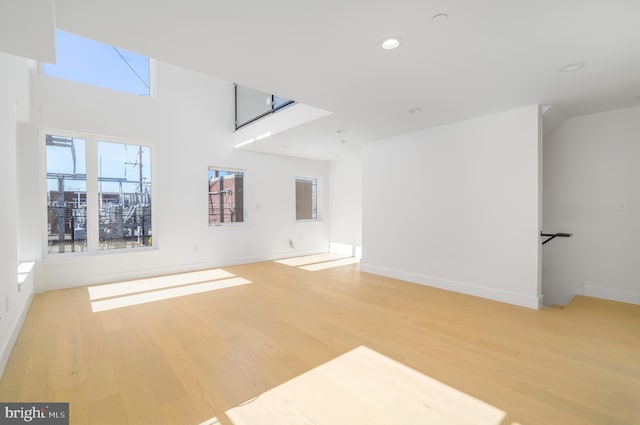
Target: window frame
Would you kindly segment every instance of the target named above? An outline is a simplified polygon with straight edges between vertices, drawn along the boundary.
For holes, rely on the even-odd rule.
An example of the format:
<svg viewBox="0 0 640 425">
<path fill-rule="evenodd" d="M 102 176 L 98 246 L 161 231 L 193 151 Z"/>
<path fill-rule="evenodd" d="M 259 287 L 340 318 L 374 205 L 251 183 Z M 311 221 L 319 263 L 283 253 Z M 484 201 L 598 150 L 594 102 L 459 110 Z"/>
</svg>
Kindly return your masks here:
<svg viewBox="0 0 640 425">
<path fill-rule="evenodd" d="M 248 216 L 249 194 L 248 187 L 249 173 L 247 169 L 232 167 L 219 166 L 209 165 L 207 169 L 207 178 L 210 171 L 214 170 L 230 172 L 241 172 L 243 175 L 242 179 L 243 181 L 243 220 L 242 222 L 234 221 L 236 222 L 209 223 L 209 186 L 207 193 L 207 225 L 210 230 L 233 229 L 237 229 L 247 227 L 249 226 Z"/>
<path fill-rule="evenodd" d="M 156 181 L 156 150 L 154 142 L 144 140 L 111 136 L 75 131 L 62 130 L 42 127 L 40 130 L 38 151 L 39 155 L 39 181 L 40 185 L 38 195 L 40 199 L 41 225 L 41 238 L 42 258 L 57 261 L 78 257 L 100 255 L 114 255 L 157 250 L 160 244 L 155 196 L 156 191 L 154 181 Z M 122 144 L 144 146 L 150 148 L 151 174 L 151 192 L 152 242 L 150 246 L 146 246 L 117 249 L 100 249 L 99 232 L 99 181 L 98 142 L 108 142 Z M 55 253 L 49 253 L 48 245 L 47 184 L 47 167 L 46 140 L 47 135 L 85 139 L 87 216 L 87 249 L 83 251 L 67 252 L 63 254 Z"/>
<path fill-rule="evenodd" d="M 323 221 L 322 206 L 322 180 L 320 176 L 315 175 L 296 175 L 294 178 L 293 190 L 294 196 L 294 216 L 295 222 L 299 223 L 312 222 L 319 222 Z M 315 179 L 316 183 L 316 209 L 317 217 L 309 219 L 297 219 L 297 179 L 304 179 L 308 180 Z"/>
<path fill-rule="evenodd" d="M 89 230 L 89 200 L 86 198 L 89 191 L 89 181 L 87 167 L 88 162 L 87 159 L 87 141 L 84 136 L 49 132 L 44 132 L 40 140 L 43 147 L 43 165 L 40 169 L 44 178 L 44 190 L 38 193 L 44 205 L 43 209 L 45 230 L 43 237 L 44 253 L 53 257 L 66 257 L 66 255 L 62 255 L 50 253 L 48 248 L 49 224 L 49 212 L 47 202 L 49 193 L 47 171 L 48 173 L 47 160 L 47 151 L 46 136 L 70 138 L 83 141 L 85 154 L 84 157 L 85 161 L 84 165 L 85 171 L 85 177 L 84 181 L 85 191 L 85 201 L 86 205 L 85 218 L 87 225 L 86 233 L 88 236 Z M 86 237 L 83 250 L 64 252 L 64 254 L 72 254 L 85 253 L 89 251 L 89 241 Z"/>
</svg>

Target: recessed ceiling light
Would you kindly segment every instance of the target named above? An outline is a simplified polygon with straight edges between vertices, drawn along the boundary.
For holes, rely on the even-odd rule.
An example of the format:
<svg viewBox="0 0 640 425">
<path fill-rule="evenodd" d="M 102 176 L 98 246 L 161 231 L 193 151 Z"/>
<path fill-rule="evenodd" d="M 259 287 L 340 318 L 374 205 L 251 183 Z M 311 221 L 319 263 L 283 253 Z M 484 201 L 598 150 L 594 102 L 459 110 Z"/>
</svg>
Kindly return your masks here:
<svg viewBox="0 0 640 425">
<path fill-rule="evenodd" d="M 413 108 L 412 108 L 408 110 L 408 113 L 413 114 L 419 113 L 422 112 L 422 109 L 417 107 Z"/>
<path fill-rule="evenodd" d="M 386 50 L 392 50 L 397 48 L 400 44 L 401 43 L 399 38 L 393 37 L 387 37 L 381 41 L 381 47 Z"/>
<path fill-rule="evenodd" d="M 339 143 L 343 144 L 347 143 L 347 141 L 343 139 L 339 141 L 341 142 Z"/>
<path fill-rule="evenodd" d="M 433 16 L 432 19 L 433 22 L 444 22 L 448 20 L 448 15 L 444 13 L 440 13 Z"/>
<path fill-rule="evenodd" d="M 346 132 L 346 130 L 344 129 L 340 129 L 336 130 L 337 131 L 335 132 L 340 134 Z"/>
<path fill-rule="evenodd" d="M 282 145 L 281 148 L 283 149 L 287 149 L 288 147 L 288 145 Z"/>
<path fill-rule="evenodd" d="M 577 63 L 573 63 L 563 66 L 557 71 L 562 72 L 570 72 L 578 70 L 584 67 L 587 64 L 584 62 L 575 62 Z"/>
</svg>

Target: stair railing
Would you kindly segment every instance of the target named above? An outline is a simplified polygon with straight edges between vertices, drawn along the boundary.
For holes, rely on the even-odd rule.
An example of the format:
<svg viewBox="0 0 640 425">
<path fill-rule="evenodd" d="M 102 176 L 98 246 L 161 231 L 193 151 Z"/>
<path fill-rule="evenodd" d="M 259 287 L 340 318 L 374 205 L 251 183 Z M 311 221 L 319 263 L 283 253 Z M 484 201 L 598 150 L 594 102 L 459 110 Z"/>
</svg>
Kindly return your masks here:
<svg viewBox="0 0 640 425">
<path fill-rule="evenodd" d="M 557 237 L 570 237 L 574 235 L 571 233 L 542 233 L 541 231 L 540 236 L 545 237 L 549 237 L 541 243 L 543 245 Z"/>
</svg>

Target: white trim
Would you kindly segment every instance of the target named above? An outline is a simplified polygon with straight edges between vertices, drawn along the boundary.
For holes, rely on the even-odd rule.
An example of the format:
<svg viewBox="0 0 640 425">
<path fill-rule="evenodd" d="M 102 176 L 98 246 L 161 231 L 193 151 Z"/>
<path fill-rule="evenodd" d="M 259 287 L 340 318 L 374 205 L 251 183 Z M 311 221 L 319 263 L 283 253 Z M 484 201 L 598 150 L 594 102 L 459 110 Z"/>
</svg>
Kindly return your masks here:
<svg viewBox="0 0 640 425">
<path fill-rule="evenodd" d="M 133 272 L 121 272 L 93 275 L 88 279 L 85 277 L 78 281 L 74 281 L 74 276 L 68 276 L 58 279 L 41 282 L 41 288 L 45 291 L 87 286 L 165 275 L 188 272 L 198 271 L 213 268 L 222 268 L 237 265 L 276 260 L 293 257 L 326 253 L 329 251 L 325 248 L 319 249 L 301 250 L 282 252 L 277 254 L 246 257 L 238 257 L 228 260 L 223 263 L 214 261 L 201 262 L 183 265 L 163 267 L 155 267 L 144 269 L 139 269 Z"/>
<path fill-rule="evenodd" d="M 158 97 L 157 92 L 158 85 L 157 82 L 157 60 L 151 57 L 147 57 L 149 58 L 149 83 L 150 85 L 149 90 L 149 94 L 148 99 L 155 99 Z"/>
<path fill-rule="evenodd" d="M 323 186 L 322 185 L 322 177 L 318 175 L 296 175 L 294 178 L 293 190 L 294 196 L 293 215 L 296 223 L 321 222 L 323 221 L 323 217 L 324 215 L 322 210 L 323 206 L 323 196 L 321 195 Z M 316 206 L 317 218 L 313 219 L 297 219 L 297 188 L 296 184 L 298 179 L 304 179 L 309 180 L 316 179 Z"/>
<path fill-rule="evenodd" d="M 243 185 L 243 222 L 236 222 L 209 224 L 209 199 L 207 198 L 206 212 L 207 210 L 206 221 L 210 230 L 235 229 L 241 229 L 250 227 L 248 211 L 248 207 L 250 200 L 249 182 L 250 174 L 247 169 L 237 168 L 233 167 L 213 166 L 209 165 L 207 172 L 207 178 L 210 171 L 215 170 L 228 172 L 229 171 L 242 173 Z"/>
<path fill-rule="evenodd" d="M 0 379 L 4 375 L 5 369 L 25 320 L 36 290 L 32 287 L 25 303 L 13 326 L 10 326 L 11 331 L 4 345 L 0 350 Z"/>
<path fill-rule="evenodd" d="M 98 140 L 91 140 L 85 139 L 86 178 L 85 182 L 86 194 L 86 226 L 87 248 L 88 252 L 100 252 L 99 229 L 100 209 L 99 200 L 100 196 L 99 191 L 101 186 L 99 182 L 100 156 L 98 153 Z M 99 161 L 90 161 L 89 158 L 94 158 Z M 51 253 L 46 256 L 50 257 Z"/>
<path fill-rule="evenodd" d="M 108 249 L 92 251 L 86 251 L 70 252 L 62 254 L 49 254 L 38 261 L 43 264 L 48 265 L 56 264 L 73 263 L 77 262 L 79 259 L 88 258 L 105 255 L 111 256 L 120 254 L 124 255 L 138 253 L 150 253 L 159 251 L 158 247 L 152 246 L 150 247 L 139 247 L 112 249 Z"/>
<path fill-rule="evenodd" d="M 542 296 L 530 296 L 523 294 L 491 288 L 489 288 L 466 282 L 460 282 L 393 269 L 369 264 L 365 262 L 361 262 L 360 267 L 361 271 L 406 281 L 446 290 L 493 300 L 538 310 L 542 304 Z"/>
<path fill-rule="evenodd" d="M 246 230 L 251 228 L 251 224 L 244 222 L 234 222 L 230 223 L 224 223 L 208 224 L 208 231 L 233 231 Z M 208 216 L 207 219 L 208 221 Z"/>
<path fill-rule="evenodd" d="M 631 291 L 614 288 L 603 287 L 585 284 L 584 287 L 584 295 L 586 296 L 600 298 L 608 300 L 629 303 L 640 305 L 640 291 Z"/>
</svg>

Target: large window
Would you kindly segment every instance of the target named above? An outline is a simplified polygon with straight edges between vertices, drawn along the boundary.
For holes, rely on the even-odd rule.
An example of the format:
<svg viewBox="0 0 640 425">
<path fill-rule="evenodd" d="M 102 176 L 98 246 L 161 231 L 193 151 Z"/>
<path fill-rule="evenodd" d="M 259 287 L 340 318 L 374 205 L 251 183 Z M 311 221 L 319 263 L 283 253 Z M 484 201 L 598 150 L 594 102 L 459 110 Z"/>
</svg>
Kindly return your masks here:
<svg viewBox="0 0 640 425">
<path fill-rule="evenodd" d="M 228 170 L 210 167 L 208 173 L 208 213 L 210 225 L 221 225 L 227 223 L 240 223 L 244 222 L 244 180 L 245 172 L 238 170 Z"/>
<path fill-rule="evenodd" d="M 318 179 L 311 177 L 296 177 L 296 220 L 318 220 Z"/>
<path fill-rule="evenodd" d="M 44 64 L 44 74 L 51 76 L 110 89 L 122 91 L 141 96 L 150 96 L 150 61 L 149 57 L 60 30 L 56 30 L 56 64 Z"/>
<path fill-rule="evenodd" d="M 52 254 L 144 247 L 152 246 L 152 233 L 151 150 L 149 146 L 124 142 L 104 141 L 92 136 L 79 137 L 45 134 L 46 153 L 47 253 Z"/>
<path fill-rule="evenodd" d="M 46 168 L 47 186 L 47 234 L 49 253 L 57 252 L 61 253 L 87 250 L 86 224 L 87 198 L 85 139 L 46 135 L 46 152 L 47 164 Z"/>
<path fill-rule="evenodd" d="M 98 145 L 98 180 L 100 249 L 110 249 L 151 246 L 151 207 L 150 148 L 146 146 L 116 143 L 100 141 Z"/>
</svg>

